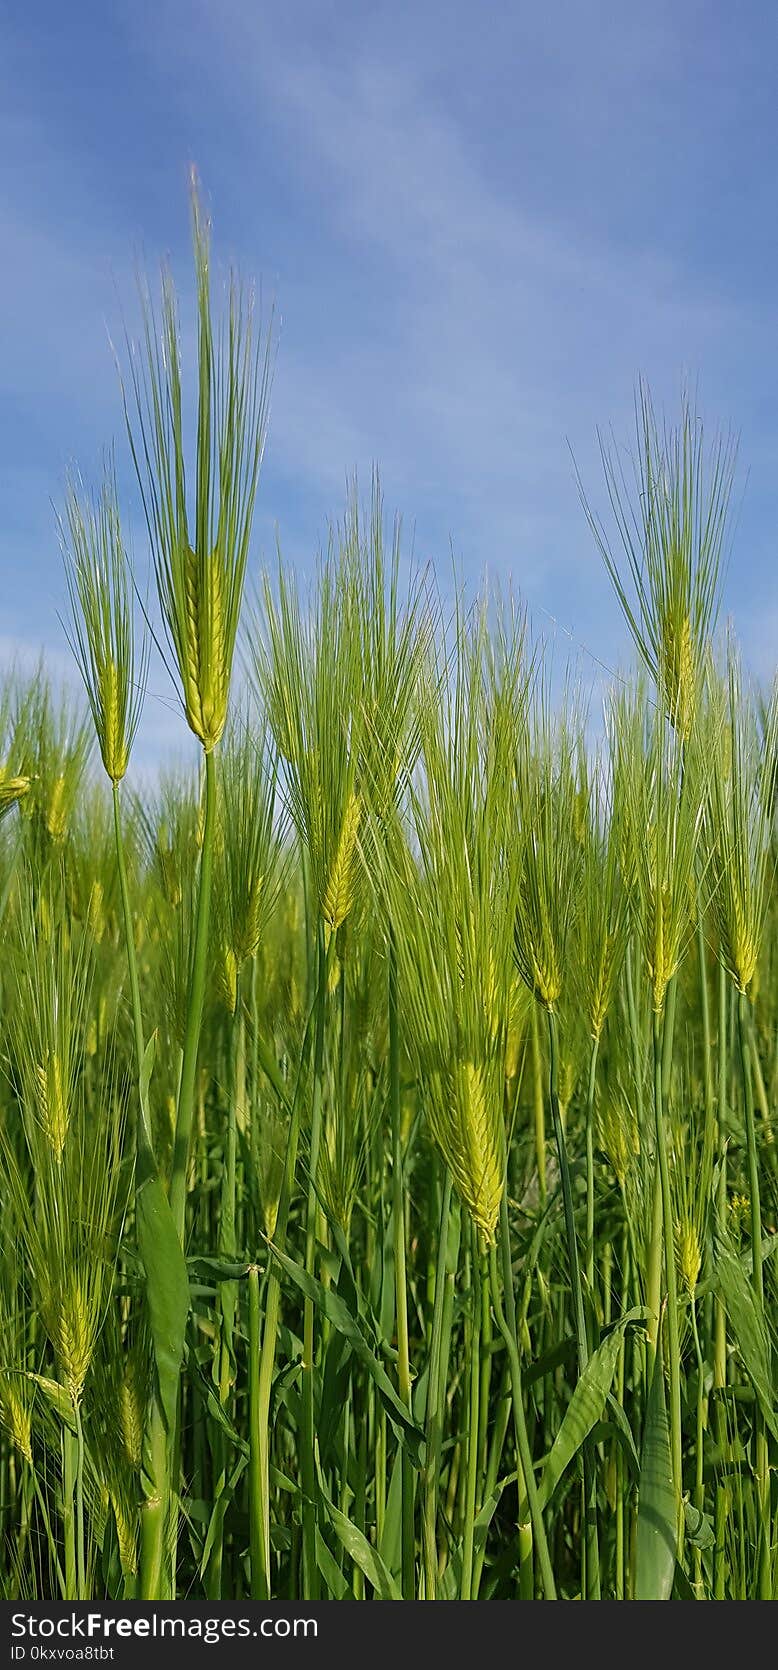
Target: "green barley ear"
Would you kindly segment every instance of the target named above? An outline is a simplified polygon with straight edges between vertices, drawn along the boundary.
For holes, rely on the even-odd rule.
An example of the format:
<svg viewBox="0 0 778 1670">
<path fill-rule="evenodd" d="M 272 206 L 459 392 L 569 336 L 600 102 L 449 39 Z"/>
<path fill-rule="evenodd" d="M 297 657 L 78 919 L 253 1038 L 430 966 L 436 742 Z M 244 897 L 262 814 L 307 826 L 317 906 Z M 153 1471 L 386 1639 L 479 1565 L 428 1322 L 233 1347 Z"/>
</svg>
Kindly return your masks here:
<svg viewBox="0 0 778 1670">
<path fill-rule="evenodd" d="M 88 1094 L 84 1074 L 75 1071 L 84 1029 L 81 1009 L 89 989 L 88 969 L 74 961 L 66 990 L 71 993 L 69 1026 L 73 1034 L 68 1064 L 67 1119 L 62 1145 L 42 1119 L 35 1076 L 25 1059 L 14 1061 L 14 1077 L 20 1088 L 21 1143 L 14 1143 L 0 1126 L 0 1144 L 7 1188 L 19 1227 L 19 1245 L 33 1305 L 47 1335 L 60 1381 L 76 1407 L 81 1401 L 115 1279 L 128 1179 L 121 1163 L 124 1108 L 113 1077 L 113 1051 L 108 1051 L 108 1068 L 93 1080 L 94 1102 Z M 14 1027 L 15 1053 L 34 1058 L 38 1044 L 39 1017 L 34 1013 Z M 37 987 L 47 963 L 47 946 L 37 945 L 31 978 Z M 42 1010 L 47 1029 L 51 1023 L 48 994 L 43 995 Z M 59 963 L 55 937 L 52 959 Z M 61 1023 L 57 1013 L 54 1032 Z"/>
<path fill-rule="evenodd" d="M 630 874 L 626 878 L 634 920 L 657 1014 L 662 1012 L 668 985 L 681 961 L 692 929 L 695 907 L 695 878 L 703 818 L 703 798 L 706 768 L 700 745 L 699 727 L 693 732 L 694 747 L 689 746 L 662 711 L 647 704 L 640 689 L 635 699 L 615 698 L 610 711 L 610 732 L 613 775 L 624 798 L 625 845 L 629 853 Z"/>
<path fill-rule="evenodd" d="M 0 1402 L 0 1429 L 6 1432 L 10 1440 L 26 1461 L 32 1463 L 32 1421 L 34 1385 L 20 1367 L 25 1361 L 25 1323 L 21 1310 L 20 1300 L 21 1294 L 14 1259 L 1 1270 L 1 1279 L 8 1285 L 5 1293 L 0 1287 Z"/>
<path fill-rule="evenodd" d="M 0 765 L 0 820 L 28 794 L 31 786 L 29 777 L 21 775 L 15 775 L 12 769 L 6 762 Z"/>
<path fill-rule="evenodd" d="M 148 661 L 148 641 L 145 633 L 139 651 L 135 639 L 132 578 L 121 529 L 113 464 L 108 465 L 99 497 L 87 498 L 80 484 L 72 479 L 68 485 L 64 518 L 60 521 L 60 534 L 65 560 L 70 609 L 69 641 L 82 677 L 106 774 L 116 784 L 125 776 L 143 705 Z"/>
<path fill-rule="evenodd" d="M 179 679 L 186 720 L 207 753 L 216 746 L 224 730 L 256 493 L 264 447 L 271 373 L 272 330 L 264 334 L 255 326 L 253 301 L 233 273 L 229 276 L 225 317 L 214 323 L 211 290 L 210 226 L 204 216 L 197 184 L 192 178 L 192 218 L 197 307 L 197 406 L 194 481 L 187 481 L 184 410 L 185 400 L 177 298 L 169 272 L 163 274 L 160 318 L 147 295 L 143 297 L 144 330 L 141 350 L 130 355 L 134 416 L 125 393 L 125 416 L 152 545 L 156 580 L 165 633 Z"/>
<path fill-rule="evenodd" d="M 688 1099 L 683 1098 L 678 1108 L 673 1108 L 670 1115 L 670 1165 L 676 1261 L 679 1284 L 690 1300 L 694 1300 L 703 1260 L 703 1250 L 708 1243 L 712 1200 L 712 1180 L 714 1153 L 711 1129 L 705 1122 L 688 1116 Z"/>
<path fill-rule="evenodd" d="M 87 938 L 75 933 L 57 894 L 55 879 L 39 892 L 30 878 L 19 903 L 18 967 L 15 974 L 15 1001 L 10 1022 L 15 1071 L 19 1079 L 25 1118 L 31 1122 L 30 1141 L 34 1143 L 41 1164 L 43 1154 L 61 1166 L 71 1124 L 82 1063 L 85 1018 L 91 971 L 91 949 Z"/>
<path fill-rule="evenodd" d="M 325 1211 L 330 1219 L 341 1229 L 347 1241 L 350 1235 L 352 1219 L 365 1173 L 370 1144 L 378 1127 L 381 1112 L 385 1102 L 385 1088 L 380 1078 L 374 1081 L 363 1065 L 359 1070 L 348 1074 L 346 1084 L 336 1085 L 332 1074 L 328 1075 L 321 1147 L 318 1161 L 317 1184 Z"/>
<path fill-rule="evenodd" d="M 629 927 L 628 898 L 621 865 L 623 809 L 606 759 L 598 753 L 589 769 L 582 751 L 577 798 L 580 826 L 578 837 L 581 850 L 579 899 L 574 930 L 574 970 L 580 1007 L 592 1040 L 599 1040 L 617 988 L 626 949 Z"/>
<path fill-rule="evenodd" d="M 459 615 L 454 648 L 443 642 L 420 713 L 422 780 L 413 779 L 407 787 L 408 829 L 395 808 L 372 855 L 380 908 L 394 928 L 403 1030 L 413 1067 L 421 1085 L 429 1128 L 474 1225 L 488 1244 L 494 1241 L 504 1185 L 506 1144 L 503 1108 L 512 971 L 510 958 L 511 892 L 505 856 L 509 836 L 504 774 L 482 745 L 495 728 L 491 720 L 484 613 L 479 610 L 470 629 Z"/>
<path fill-rule="evenodd" d="M 730 641 L 726 686 L 719 685 L 713 692 L 710 731 L 711 768 L 706 799 L 705 825 L 712 908 L 719 934 L 722 959 L 738 990 L 747 994 L 756 973 L 773 873 L 773 832 L 778 751 L 778 684 L 764 713 L 761 735 L 753 700 L 744 689 L 737 650 Z"/>
<path fill-rule="evenodd" d="M 268 920 L 277 900 L 280 875 L 280 852 L 283 829 L 276 816 L 276 764 L 264 723 L 245 711 L 232 720 L 220 757 L 220 830 L 216 877 L 216 931 L 237 972 L 256 956 Z"/>
<path fill-rule="evenodd" d="M 532 729 L 525 725 L 516 738 L 514 785 L 514 818 L 515 914 L 513 951 L 517 969 L 528 988 L 546 1010 L 555 1010 L 559 1003 L 565 982 L 568 942 L 579 901 L 581 876 L 580 811 L 573 739 L 567 719 L 552 721 L 549 690 L 537 689 Z"/>
<path fill-rule="evenodd" d="M 606 1079 L 597 1101 L 595 1121 L 598 1145 L 607 1157 L 614 1172 L 620 1189 L 624 1191 L 629 1174 L 640 1151 L 640 1135 L 637 1117 L 628 1093 L 618 1080 L 611 1082 Z"/>
<path fill-rule="evenodd" d="M 730 507 L 736 461 L 736 446 L 731 436 L 716 434 L 708 444 L 699 416 L 684 392 L 679 423 L 673 426 L 658 421 L 648 387 L 641 380 L 636 397 L 636 449 L 630 477 L 614 444 L 600 438 L 600 450 L 608 497 L 615 526 L 615 539 L 590 507 L 579 481 L 585 513 L 642 661 L 654 679 L 668 717 L 683 739 L 688 739 L 700 701 L 706 657 L 719 612 L 721 575 L 728 536 Z M 625 557 L 629 579 L 622 578 L 621 562 Z"/>
<path fill-rule="evenodd" d="M 32 1413 L 30 1387 L 21 1374 L 0 1368 L 0 1427 L 6 1431 L 10 1439 L 27 1462 L 32 1463 Z"/>
<path fill-rule="evenodd" d="M 314 593 L 309 603 L 303 601 L 295 583 L 279 571 L 276 593 L 265 582 L 263 623 L 258 621 L 252 646 L 254 679 L 277 749 L 288 808 L 311 872 L 317 910 L 329 934 L 338 930 L 354 906 L 361 874 L 358 842 L 364 814 L 363 787 L 359 777 L 363 759 L 364 722 L 359 627 L 353 583 L 333 549 L 319 566 Z"/>
<path fill-rule="evenodd" d="M 15 677 L 3 681 L 0 687 L 0 821 L 29 794 L 31 784 L 29 776 L 20 773 L 18 766 L 25 753 L 23 728 L 18 715 L 13 714 Z"/>
<path fill-rule="evenodd" d="M 435 624 L 440 615 L 424 575 L 411 570 L 407 582 L 402 583 L 402 527 L 398 516 L 388 531 L 379 475 L 374 471 L 369 504 L 361 507 L 356 480 L 352 486 L 343 523 L 339 531 L 339 548 L 346 589 L 354 600 L 360 659 L 360 692 L 363 762 L 360 774 L 372 814 L 380 821 L 396 798 L 400 781 L 414 768 L 420 749 L 419 698 L 427 677 Z"/>
<path fill-rule="evenodd" d="M 29 681 L 17 688 L 14 721 L 14 758 L 18 774 L 28 780 L 29 788 L 19 802 L 32 862 L 45 865 L 65 842 L 69 834 L 90 754 L 92 739 L 88 720 L 65 692 L 53 693 L 41 665 Z"/>
</svg>

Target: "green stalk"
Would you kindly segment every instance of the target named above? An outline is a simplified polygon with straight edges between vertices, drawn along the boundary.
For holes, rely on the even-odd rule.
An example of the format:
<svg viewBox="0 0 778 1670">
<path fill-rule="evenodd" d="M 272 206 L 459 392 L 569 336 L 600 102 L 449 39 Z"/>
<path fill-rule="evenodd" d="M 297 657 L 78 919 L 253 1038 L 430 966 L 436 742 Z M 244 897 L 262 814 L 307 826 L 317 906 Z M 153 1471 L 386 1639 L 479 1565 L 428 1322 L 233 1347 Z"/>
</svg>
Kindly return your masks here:
<svg viewBox="0 0 778 1670">
<path fill-rule="evenodd" d="M 77 1570 L 78 1600 L 88 1600 L 87 1589 L 87 1547 L 83 1533 L 83 1429 L 82 1412 L 78 1403 L 73 1403 L 73 1416 L 75 1416 L 75 1572 Z"/>
<path fill-rule="evenodd" d="M 214 752 L 205 752 L 205 810 L 194 940 L 188 998 L 187 1018 L 174 1140 L 170 1193 L 170 1202 L 180 1242 L 184 1246 L 186 1202 L 189 1159 L 195 1100 L 196 1073 L 206 985 L 216 806 L 216 780 Z"/>
<path fill-rule="evenodd" d="M 469 1348 L 470 1360 L 463 1548 L 460 1594 L 460 1600 L 473 1600 L 474 1523 L 477 1511 L 477 1491 L 479 1451 L 481 1356 L 482 1344 L 481 1319 L 481 1254 L 474 1228 L 472 1234 L 470 1301 L 470 1335 Z"/>
<path fill-rule="evenodd" d="M 270 1500 L 269 1481 L 270 1465 L 269 1410 L 280 1310 L 280 1284 L 275 1268 L 271 1267 L 267 1287 L 264 1322 L 260 1344 L 258 1307 L 255 1320 L 257 1338 L 249 1337 L 249 1398 L 250 1452 L 255 1458 L 255 1481 L 250 1493 L 251 1598 L 255 1600 L 271 1599 L 270 1564 Z"/>
<path fill-rule="evenodd" d="M 549 1089 L 552 1118 L 560 1170 L 564 1215 L 579 1366 L 582 1373 L 588 1360 L 589 1350 L 588 1334 L 583 1300 L 570 1171 L 558 1096 L 558 1069 L 559 1051 L 557 1018 L 553 1010 L 547 1010 L 550 1057 Z"/>
<path fill-rule="evenodd" d="M 666 1138 L 663 1095 L 664 1088 L 662 1015 L 654 1010 L 653 1024 L 655 1120 L 660 1189 L 661 1193 L 668 1331 L 670 1396 L 670 1430 L 674 1488 L 678 1518 L 678 1537 L 677 1556 L 680 1561 L 682 1549 L 682 1438 L 680 1345 L 672 1198 Z"/>
<path fill-rule="evenodd" d="M 758 1105 L 764 1134 L 765 1156 L 773 1172 L 778 1171 L 778 1161 L 775 1150 L 775 1141 L 767 1093 L 754 1031 L 752 1025 L 751 1032 L 751 1055 L 756 1105 Z"/>
<path fill-rule="evenodd" d="M 112 782 L 112 796 L 116 855 L 123 915 L 131 998 L 131 1004 L 136 1052 L 137 1071 L 140 1078 L 145 1051 L 137 960 L 135 952 L 134 929 L 123 843 L 119 791 L 118 783 Z M 141 1107 L 141 1120 L 146 1111 Z"/>
<path fill-rule="evenodd" d="M 714 1116 L 714 1094 L 712 1062 L 710 1010 L 703 914 L 701 909 L 698 889 L 697 912 L 697 940 L 703 1045 L 704 1090 L 706 1121 L 711 1124 Z"/>
<path fill-rule="evenodd" d="M 667 1103 L 670 1093 L 673 1059 L 678 983 L 675 974 L 668 983 L 665 998 L 663 1038 L 664 1042 L 662 1061 L 662 1093 L 663 1103 Z"/>
<path fill-rule="evenodd" d="M 496 1412 L 492 1415 L 488 1405 L 485 1412 L 487 1425 L 491 1424 L 491 1437 L 482 1493 L 482 1499 L 485 1503 L 493 1493 L 497 1484 L 504 1447 L 512 1411 L 512 1401 L 510 1389 L 510 1368 L 506 1361 L 501 1378 L 496 1404 Z M 482 1573 L 486 1555 L 486 1541 L 482 1539 L 475 1558 L 473 1585 L 473 1598 L 478 1598 Z M 492 1321 L 488 1275 L 488 1268 L 482 1280 L 484 1307 L 488 1307 L 489 1327 Z M 531 1567 L 531 1538 L 528 1553 Z M 523 1554 L 523 1549 L 520 1553 L 520 1561 Z"/>
<path fill-rule="evenodd" d="M 57 1543 L 52 1527 L 48 1508 L 39 1482 L 34 1464 L 30 1463 L 28 1471 L 31 1477 L 35 1494 L 43 1520 L 46 1535 L 49 1557 L 53 1563 L 61 1599 L 67 1599 L 65 1591 L 66 1584 L 59 1557 Z"/>
<path fill-rule="evenodd" d="M 166 1531 L 170 1496 L 168 1436 L 156 1388 L 151 1390 L 147 1415 L 148 1437 L 145 1462 L 148 1484 L 141 1511 L 141 1550 L 139 1584 L 139 1598 L 143 1600 L 169 1599 L 169 1585 L 166 1568 Z M 134 930 L 123 843 L 118 783 L 112 784 L 115 841 L 128 966 L 139 1091 L 137 1139 L 138 1171 L 141 1177 L 155 1171 L 149 1110 L 140 1088 L 145 1048 Z"/>
<path fill-rule="evenodd" d="M 591 1304 L 594 1296 L 594 1186 L 593 1133 L 596 1085 L 596 1073 L 599 1045 L 599 1037 L 595 1037 L 592 1041 L 590 1057 L 586 1109 L 586 1271 L 586 1279 Z"/>
<path fill-rule="evenodd" d="M 723 1235 L 726 1229 L 727 1209 L 726 1121 L 727 1099 L 727 1015 L 729 983 L 724 963 L 719 963 L 718 1117 L 718 1152 L 719 1178 L 714 1206 L 717 1231 Z M 713 1386 L 716 1393 L 716 1433 L 720 1459 L 724 1459 L 727 1452 L 727 1425 L 723 1394 L 727 1377 L 726 1334 L 726 1311 L 723 1296 L 717 1291 L 714 1302 Z M 725 1478 L 720 1478 L 716 1485 L 714 1564 L 714 1599 L 724 1599 L 726 1578 L 725 1533 L 730 1501 L 729 1487 Z"/>
<path fill-rule="evenodd" d="M 251 1599 L 266 1600 L 270 1598 L 270 1501 L 269 1480 L 270 1456 L 269 1423 L 270 1402 L 276 1355 L 280 1309 L 280 1282 L 275 1264 L 271 1266 L 268 1278 L 260 1354 L 258 1386 L 251 1424 L 259 1459 L 260 1477 L 259 1495 L 250 1496 L 250 1510 L 259 1523 L 252 1522 Z M 294 1094 L 291 1106 L 284 1170 L 273 1242 L 283 1251 L 297 1165 L 303 1088 L 311 1046 L 312 1023 L 320 1011 L 319 989 L 306 1022 Z M 320 982 L 326 986 L 334 943 L 331 939 Z"/>
<path fill-rule="evenodd" d="M 436 1273 L 425 1414 L 425 1440 L 426 1456 L 422 1479 L 422 1541 L 425 1599 L 430 1600 L 437 1598 L 438 1551 L 437 1546 L 437 1513 L 442 1441 L 442 1421 L 441 1380 L 447 1380 L 447 1368 L 442 1372 L 441 1351 L 442 1347 L 445 1291 L 449 1248 L 449 1218 L 451 1203 L 451 1176 L 446 1166 L 443 1182 L 438 1241 Z"/>
<path fill-rule="evenodd" d="M 643 1079 L 641 1046 L 634 989 L 632 965 L 632 942 L 627 945 L 625 956 L 625 979 L 633 1060 L 633 1071 L 637 1103 L 639 1128 L 643 1130 Z"/>
<path fill-rule="evenodd" d="M 390 929 L 388 988 L 389 1056 L 389 1092 L 392 1153 L 392 1214 L 393 1228 L 398 1391 L 410 1413 L 412 1405 L 407 1297 L 405 1212 L 401 1123 L 400 1050 L 399 1032 L 397 959 L 393 935 Z M 415 1598 L 415 1525 L 414 1502 L 415 1481 L 413 1465 L 405 1447 L 403 1447 L 401 1466 L 402 1513 L 402 1594 L 404 1599 Z"/>
<path fill-rule="evenodd" d="M 237 1255 L 236 1220 L 237 1190 L 237 1138 L 238 1110 L 243 1111 L 245 1103 L 245 1019 L 243 1011 L 240 972 L 236 984 L 236 1012 L 233 1030 L 233 1075 L 232 1094 L 228 1097 L 226 1137 L 219 1226 L 219 1250 L 222 1257 L 234 1262 Z M 228 1410 L 233 1379 L 235 1317 L 237 1298 L 237 1283 L 224 1281 L 219 1284 L 219 1305 L 221 1324 L 218 1340 L 218 1377 L 219 1399 L 222 1409 Z M 222 1517 L 216 1535 L 207 1573 L 207 1591 L 211 1599 L 221 1598 L 224 1536 L 224 1521 Z M 218 1488 L 223 1488 L 226 1477 L 226 1434 L 219 1433 L 220 1459 Z"/>
<path fill-rule="evenodd" d="M 553 1010 L 548 1009 L 548 1022 L 550 1063 L 549 1089 L 553 1126 L 560 1168 L 566 1236 L 577 1345 L 579 1374 L 584 1373 L 589 1357 L 589 1340 L 583 1298 L 570 1171 L 566 1144 L 560 1111 L 558 1091 L 558 1069 L 559 1049 L 557 1017 Z M 595 1457 L 590 1446 L 586 1445 L 583 1454 L 585 1535 L 585 1583 L 583 1590 L 588 1599 L 598 1599 L 600 1595 L 599 1555 L 597 1522 Z M 596 1054 L 593 1054 L 593 1066 L 596 1071 Z"/>
<path fill-rule="evenodd" d="M 314 1601 L 319 1598 L 319 1573 L 316 1551 L 315 1389 L 314 1384 L 315 1358 L 314 1304 L 307 1296 L 304 1301 L 303 1345 L 301 1474 L 304 1497 L 302 1507 L 304 1599 Z M 318 986 L 315 1036 L 306 1228 L 306 1273 L 315 1274 L 315 1252 L 318 1203 L 316 1180 L 321 1133 L 327 985 L 325 971 L 327 964 L 323 933 L 320 927 L 318 937 Z"/>
<path fill-rule="evenodd" d="M 262 1454 L 260 1408 L 260 1314 L 259 1269 L 253 1264 L 248 1271 L 248 1386 L 249 1408 L 249 1510 L 251 1582 L 252 1598 L 256 1598 L 255 1589 L 259 1584 L 261 1574 L 269 1571 L 263 1542 L 264 1479 L 267 1462 Z"/>
<path fill-rule="evenodd" d="M 701 1514 L 704 1506 L 704 1433 L 706 1424 L 707 1404 L 704 1383 L 704 1360 L 699 1335 L 694 1294 L 692 1293 L 690 1307 L 691 1322 L 697 1363 L 697 1377 L 695 1473 L 694 1505 Z M 699 1600 L 704 1598 L 702 1556 L 701 1549 L 695 1545 L 694 1550 L 695 1589 Z"/>
<path fill-rule="evenodd" d="M 77 1438 L 71 1431 L 63 1425 L 62 1438 L 63 1473 L 62 1477 L 63 1497 L 63 1509 L 62 1513 L 65 1569 L 65 1599 L 70 1601 L 79 1599 L 79 1563 L 77 1551 L 76 1516 Z"/>
<path fill-rule="evenodd" d="M 481 1378 L 479 1400 L 479 1427 L 478 1444 L 479 1466 L 482 1477 L 486 1474 L 489 1447 L 490 1399 L 493 1356 L 493 1340 L 491 1307 L 489 1297 L 488 1271 L 482 1256 L 480 1278 L 481 1310 Z M 475 1589 L 473 1599 L 478 1597 Z M 482 1492 L 482 1500 L 486 1499 Z"/>
<path fill-rule="evenodd" d="M 618 1442 L 615 1447 L 616 1492 L 615 1511 L 615 1594 L 617 1600 L 624 1600 L 626 1596 L 625 1524 L 626 1479 L 623 1448 Z M 618 1405 L 623 1409 L 625 1388 L 626 1342 L 622 1334 L 617 1365 L 615 1394 Z M 621 1305 L 622 1311 L 626 1310 L 630 1276 L 630 1250 L 628 1233 L 625 1229 L 622 1241 L 622 1267 L 623 1275 Z"/>
<path fill-rule="evenodd" d="M 556 1599 L 556 1590 L 543 1517 L 538 1498 L 524 1410 L 521 1366 L 517 1340 L 511 1278 L 510 1251 L 502 1223 L 504 1281 L 508 1278 L 505 1288 L 508 1299 L 508 1321 L 501 1300 L 496 1248 L 493 1244 L 489 1251 L 492 1304 L 498 1328 L 504 1339 L 509 1358 L 519 1480 L 520 1518 L 520 1537 L 524 1496 L 528 1506 L 546 1601 Z"/>
<path fill-rule="evenodd" d="M 538 1172 L 539 1197 L 541 1208 L 545 1206 L 547 1194 L 547 1179 L 545 1133 L 545 1105 L 538 1019 L 536 1006 L 533 1002 L 531 1010 L 531 1029 L 532 1051 L 534 1125 L 536 1160 Z"/>
<path fill-rule="evenodd" d="M 646 1386 L 646 1397 L 657 1349 L 661 1306 L 663 1247 L 662 1191 L 659 1164 L 656 1159 L 652 1187 L 651 1226 L 646 1283 L 646 1300 L 648 1313 L 647 1328 L 647 1360 L 648 1372 Z"/>
<path fill-rule="evenodd" d="M 768 1339 L 765 1323 L 761 1206 L 753 1089 L 749 1003 L 745 991 L 738 992 L 738 1023 L 748 1162 L 752 1255 L 752 1280 L 759 1318 Z M 755 1466 L 759 1512 L 759 1599 L 772 1599 L 772 1586 L 770 1559 L 771 1523 L 769 1466 L 766 1430 L 763 1414 L 757 1404 L 755 1415 Z"/>
</svg>

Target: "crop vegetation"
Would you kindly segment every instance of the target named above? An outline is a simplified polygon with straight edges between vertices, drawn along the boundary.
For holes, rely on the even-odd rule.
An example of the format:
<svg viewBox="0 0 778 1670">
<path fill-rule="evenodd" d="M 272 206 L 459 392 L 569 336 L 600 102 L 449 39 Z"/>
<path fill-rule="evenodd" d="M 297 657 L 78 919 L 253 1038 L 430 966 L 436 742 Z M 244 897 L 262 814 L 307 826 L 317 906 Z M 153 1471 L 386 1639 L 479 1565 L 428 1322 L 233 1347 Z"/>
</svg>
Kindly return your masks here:
<svg viewBox="0 0 778 1670">
<path fill-rule="evenodd" d="M 308 585 L 281 559 L 260 584 L 249 557 L 276 353 L 274 331 L 237 277 L 215 281 L 208 224 L 193 192 L 196 331 L 183 334 L 171 275 L 143 292 L 141 339 L 119 354 L 126 441 L 147 520 L 149 581 L 132 571 L 112 460 L 96 493 L 72 476 L 60 512 L 68 634 L 85 699 L 53 691 L 44 672 L 6 675 L 0 694 L 0 1591 L 10 1598 L 748 1599 L 778 1594 L 778 1387 L 775 1338 L 778 1048 L 777 696 L 751 688 L 736 642 L 718 628 L 736 454 L 728 438 L 708 435 L 690 402 L 664 423 L 641 385 L 630 451 L 602 441 L 603 491 L 587 482 L 582 505 L 635 646 L 635 670 L 613 681 L 600 726 L 510 597 L 451 598 L 405 558 L 400 524 L 387 521 L 377 477 L 365 506 L 355 488 Z M 198 767 L 137 790 L 131 763 L 152 656 L 162 655 L 198 749 Z"/>
</svg>

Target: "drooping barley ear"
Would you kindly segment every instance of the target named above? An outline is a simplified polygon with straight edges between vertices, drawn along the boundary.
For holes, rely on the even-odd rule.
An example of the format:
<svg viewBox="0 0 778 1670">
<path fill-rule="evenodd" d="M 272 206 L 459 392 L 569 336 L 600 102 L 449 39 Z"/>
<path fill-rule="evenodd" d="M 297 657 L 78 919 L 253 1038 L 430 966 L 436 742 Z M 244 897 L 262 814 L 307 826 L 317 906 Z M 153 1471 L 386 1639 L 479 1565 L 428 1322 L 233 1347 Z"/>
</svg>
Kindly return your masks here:
<svg viewBox="0 0 778 1670">
<path fill-rule="evenodd" d="M 69 641 L 84 684 L 105 771 L 115 786 L 125 776 L 144 701 L 149 645 L 146 633 L 137 647 L 134 622 L 132 574 L 122 535 L 114 470 L 111 462 L 107 464 L 99 498 L 88 498 L 81 483 L 72 478 L 68 486 L 65 514 L 59 525 L 70 601 Z"/>
<path fill-rule="evenodd" d="M 110 1493 L 110 1500 L 114 1515 L 121 1567 L 123 1572 L 134 1577 L 138 1569 L 138 1550 L 137 1543 L 138 1531 L 136 1510 L 127 1492 L 122 1488 L 122 1484 L 116 1482 Z"/>
<path fill-rule="evenodd" d="M 272 327 L 264 334 L 255 327 L 253 298 L 245 292 L 233 273 L 228 280 L 226 323 L 215 328 L 212 314 L 210 232 L 193 175 L 191 201 L 197 305 L 197 412 L 194 481 L 189 499 L 185 448 L 183 374 L 177 300 L 170 273 L 164 272 L 159 319 L 147 292 L 143 293 L 143 338 L 140 350 L 130 350 L 132 405 L 125 391 L 126 422 L 147 519 L 164 630 L 177 673 L 186 720 L 208 754 L 215 748 L 224 730 L 255 500 L 265 440 L 271 375 Z"/>
<path fill-rule="evenodd" d="M 0 820 L 30 792 L 30 778 L 26 776 L 14 775 L 7 764 L 2 764 L 0 768 Z"/>
<path fill-rule="evenodd" d="M 31 1400 L 26 1390 L 27 1384 L 19 1373 L 0 1369 L 0 1428 L 4 1429 L 25 1460 L 32 1464 L 32 1413 Z"/>
</svg>

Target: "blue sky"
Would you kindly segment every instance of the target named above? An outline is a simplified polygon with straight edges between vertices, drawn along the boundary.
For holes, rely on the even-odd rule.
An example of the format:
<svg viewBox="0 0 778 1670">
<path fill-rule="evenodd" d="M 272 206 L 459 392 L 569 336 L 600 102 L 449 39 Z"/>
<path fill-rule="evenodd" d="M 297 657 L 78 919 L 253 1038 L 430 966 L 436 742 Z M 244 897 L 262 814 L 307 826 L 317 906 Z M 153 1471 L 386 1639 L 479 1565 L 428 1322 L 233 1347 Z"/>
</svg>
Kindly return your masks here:
<svg viewBox="0 0 778 1670">
<path fill-rule="evenodd" d="M 778 107 L 774 98 L 778 15 L 760 3 L 546 4 L 377 3 L 211 0 L 24 5 L 8 0 L 0 11 L 0 534 L 4 583 L 0 654 L 31 656 L 44 644 L 56 671 L 69 665 L 57 616 L 64 592 L 53 514 L 70 460 L 94 475 L 106 442 L 124 446 L 117 380 L 108 340 L 135 317 L 135 264 L 170 254 L 185 305 L 189 294 L 187 172 L 196 163 L 213 213 L 216 254 L 258 279 L 282 318 L 268 448 L 256 524 L 254 564 L 272 560 L 276 529 L 288 558 L 306 566 L 342 504 L 346 476 L 379 462 L 388 507 L 400 509 L 418 557 L 447 569 L 452 549 L 465 574 L 511 574 L 539 626 L 578 646 L 584 672 L 590 653 L 615 666 L 626 655 L 625 635 L 580 509 L 569 447 L 596 502 L 602 500 L 594 430 L 599 423 L 629 438 L 635 377 L 646 373 L 659 403 L 675 410 L 683 376 L 697 385 L 705 419 L 739 431 L 742 499 L 726 598 L 754 667 L 771 671 L 778 606 L 775 554 L 778 531 Z M 155 669 L 139 763 L 179 746 L 182 734 L 163 671 Z M 139 567 L 147 555 L 128 476 L 127 514 Z"/>
</svg>

